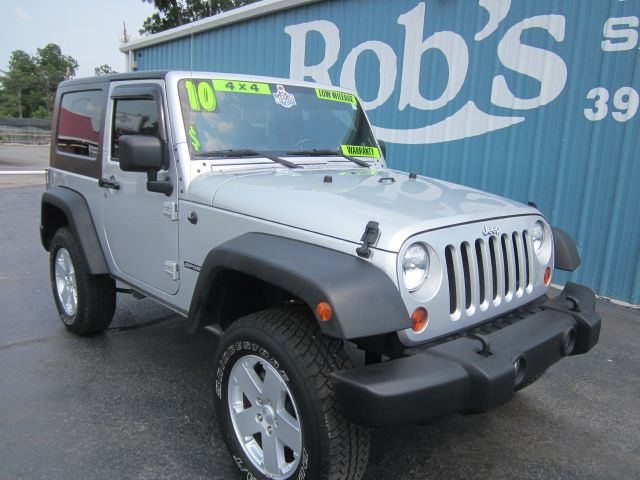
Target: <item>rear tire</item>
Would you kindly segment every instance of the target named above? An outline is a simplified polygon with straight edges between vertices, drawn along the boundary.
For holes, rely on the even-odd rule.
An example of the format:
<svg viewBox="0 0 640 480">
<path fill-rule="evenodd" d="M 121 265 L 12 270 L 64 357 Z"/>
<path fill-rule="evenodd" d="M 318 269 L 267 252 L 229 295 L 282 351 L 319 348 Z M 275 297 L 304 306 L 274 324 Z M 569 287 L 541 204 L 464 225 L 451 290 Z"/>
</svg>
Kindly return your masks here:
<svg viewBox="0 0 640 480">
<path fill-rule="evenodd" d="M 59 229 L 53 237 L 50 250 L 50 269 L 51 281 L 54 299 L 61 320 L 67 329 L 78 335 L 88 335 L 97 333 L 102 331 L 110 325 L 115 311 L 116 298 L 115 281 L 107 275 L 91 275 L 79 243 L 69 228 L 65 227 Z"/>
<path fill-rule="evenodd" d="M 351 364 L 344 352 L 342 342 L 322 335 L 315 320 L 304 309 L 278 308 L 249 315 L 238 320 L 225 332 L 218 345 L 215 359 L 216 373 L 214 399 L 218 422 L 226 445 L 235 462 L 246 478 L 360 479 L 364 473 L 369 455 L 369 430 L 349 422 L 338 411 L 330 375 L 332 371 L 351 368 Z"/>
</svg>

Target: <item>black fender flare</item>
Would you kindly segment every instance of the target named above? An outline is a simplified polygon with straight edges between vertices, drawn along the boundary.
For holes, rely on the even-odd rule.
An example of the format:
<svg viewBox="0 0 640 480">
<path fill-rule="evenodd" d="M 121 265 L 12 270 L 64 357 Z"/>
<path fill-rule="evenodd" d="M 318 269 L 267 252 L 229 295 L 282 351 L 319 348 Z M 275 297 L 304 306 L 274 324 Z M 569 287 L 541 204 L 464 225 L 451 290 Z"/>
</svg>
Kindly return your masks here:
<svg viewBox="0 0 640 480">
<path fill-rule="evenodd" d="M 565 231 L 557 227 L 552 227 L 552 233 L 554 245 L 554 265 L 556 269 L 572 272 L 577 269 L 581 262 L 580 256 L 575 243 L 571 236 Z"/>
<path fill-rule="evenodd" d="M 80 244 L 89 269 L 92 274 L 108 274 L 109 270 L 99 241 L 94 223 L 86 200 L 80 193 L 60 186 L 54 186 L 43 194 L 41 200 L 41 215 L 40 234 L 43 247 L 48 251 L 54 232 L 52 231 L 55 227 L 48 217 L 48 211 L 51 206 L 56 208 L 63 212 L 66 217 L 69 226 Z"/>
<path fill-rule="evenodd" d="M 246 274 L 287 291 L 306 303 L 315 314 L 315 307 L 319 301 L 327 301 L 334 311 L 330 321 L 322 321 L 316 317 L 322 332 L 328 336 L 345 339 L 351 339 L 393 332 L 411 327 L 411 321 L 398 289 L 386 274 L 368 261 L 348 254 L 304 242 L 264 233 L 247 233 L 226 242 L 211 250 L 204 260 L 193 294 L 189 314 L 192 324 L 199 325 L 206 321 L 205 315 L 207 301 L 223 271 L 230 270 Z"/>
</svg>

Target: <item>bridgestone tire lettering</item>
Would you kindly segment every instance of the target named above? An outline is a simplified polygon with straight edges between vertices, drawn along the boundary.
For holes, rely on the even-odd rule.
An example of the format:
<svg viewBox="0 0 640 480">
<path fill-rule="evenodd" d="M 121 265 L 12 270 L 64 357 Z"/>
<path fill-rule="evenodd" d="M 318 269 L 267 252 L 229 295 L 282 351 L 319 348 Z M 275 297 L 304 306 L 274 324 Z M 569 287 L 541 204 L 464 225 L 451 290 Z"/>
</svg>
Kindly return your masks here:
<svg viewBox="0 0 640 480">
<path fill-rule="evenodd" d="M 330 379 L 332 370 L 352 368 L 341 341 L 322 335 L 316 321 L 306 309 L 287 307 L 267 310 L 243 317 L 231 325 L 220 340 L 217 349 L 215 361 L 215 385 L 214 402 L 216 409 L 216 416 L 226 446 L 244 478 L 266 480 L 264 476 L 246 455 L 235 434 L 228 403 L 228 393 L 229 375 L 234 365 L 246 355 L 258 356 L 272 366 L 286 383 L 296 407 L 302 436 L 302 447 L 297 467 L 288 478 L 300 480 L 307 479 L 341 479 L 356 480 L 361 478 L 367 465 L 369 450 L 369 434 L 367 430 L 349 422 L 339 413 Z"/>
</svg>

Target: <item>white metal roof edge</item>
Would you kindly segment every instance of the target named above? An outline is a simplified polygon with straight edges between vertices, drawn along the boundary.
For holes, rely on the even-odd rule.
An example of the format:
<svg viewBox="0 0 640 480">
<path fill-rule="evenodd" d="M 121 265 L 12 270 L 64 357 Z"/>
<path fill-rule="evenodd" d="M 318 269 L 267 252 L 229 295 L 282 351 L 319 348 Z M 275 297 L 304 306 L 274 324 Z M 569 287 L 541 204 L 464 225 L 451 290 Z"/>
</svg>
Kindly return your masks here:
<svg viewBox="0 0 640 480">
<path fill-rule="evenodd" d="M 187 36 L 200 32 L 213 29 L 265 15 L 311 3 L 317 2 L 322 0 L 263 0 L 258 2 L 184 25 L 177 27 L 158 33 L 143 37 L 120 45 L 119 50 L 124 53 Z"/>
</svg>

